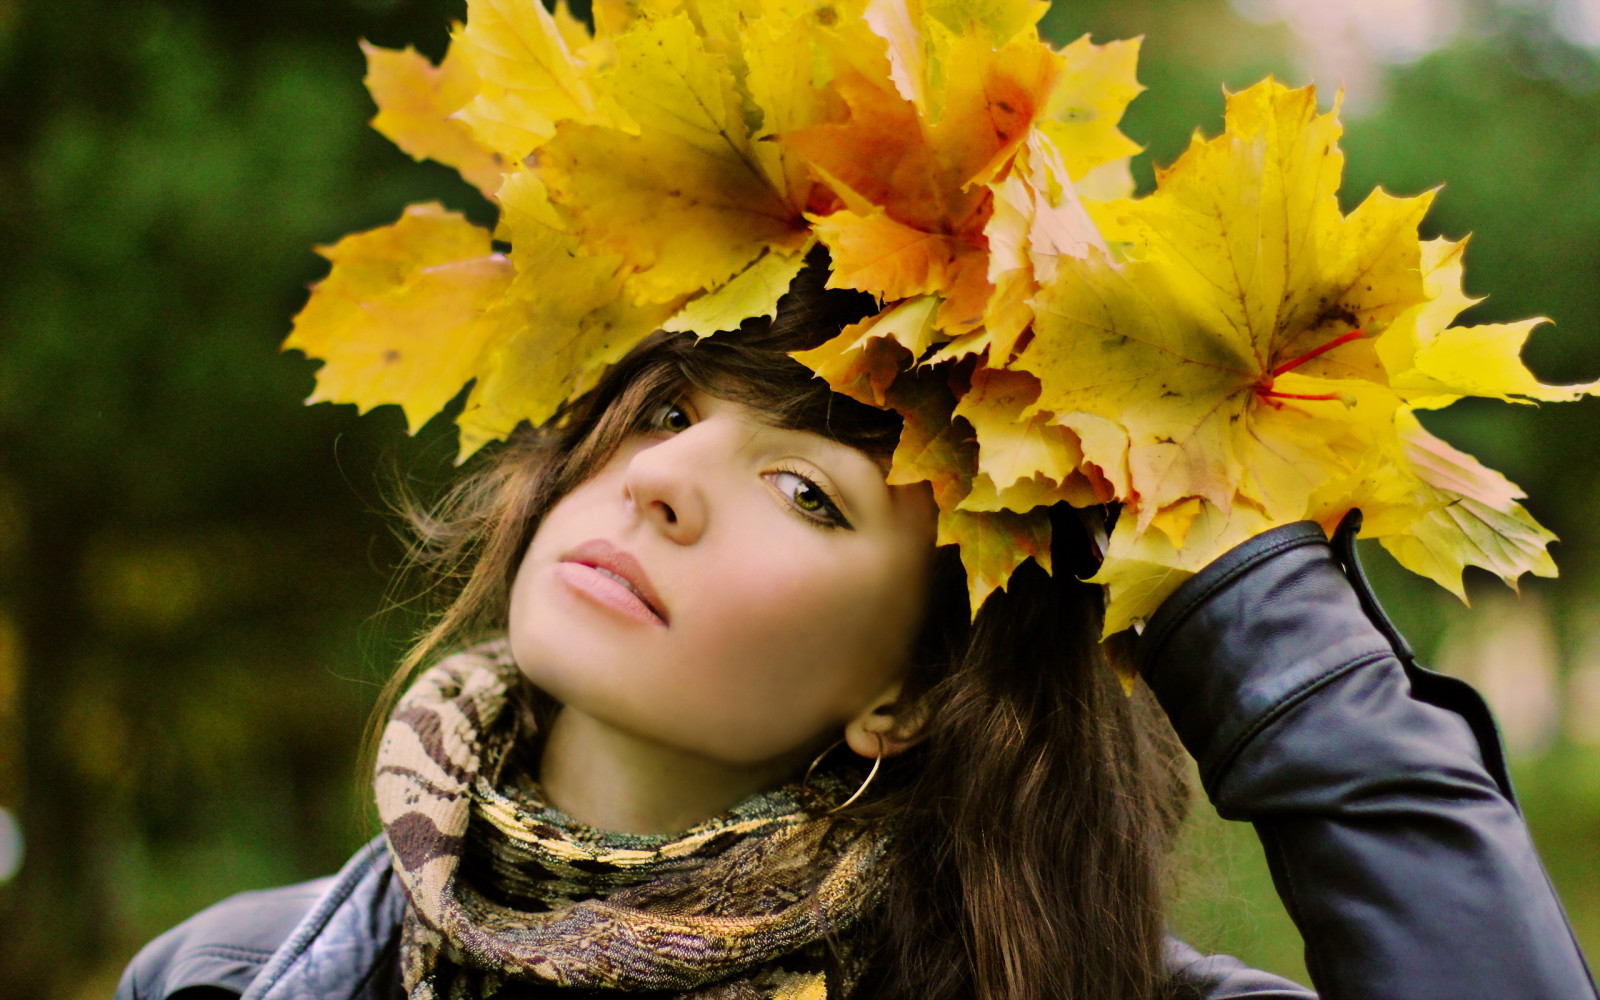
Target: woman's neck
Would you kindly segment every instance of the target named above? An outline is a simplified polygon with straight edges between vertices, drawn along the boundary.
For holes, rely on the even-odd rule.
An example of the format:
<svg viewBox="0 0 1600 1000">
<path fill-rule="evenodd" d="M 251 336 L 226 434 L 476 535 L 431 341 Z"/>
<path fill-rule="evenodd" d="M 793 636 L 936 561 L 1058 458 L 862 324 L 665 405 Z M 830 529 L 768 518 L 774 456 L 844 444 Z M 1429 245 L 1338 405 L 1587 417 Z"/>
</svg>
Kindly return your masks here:
<svg viewBox="0 0 1600 1000">
<path fill-rule="evenodd" d="M 792 773 L 796 765 L 787 760 L 748 765 L 731 765 L 642 739 L 571 708 L 563 706 L 550 727 L 540 759 L 539 780 L 549 803 L 586 825 L 607 831 L 642 834 L 673 833 L 684 831 L 729 808 L 750 795 L 780 783 Z"/>
</svg>

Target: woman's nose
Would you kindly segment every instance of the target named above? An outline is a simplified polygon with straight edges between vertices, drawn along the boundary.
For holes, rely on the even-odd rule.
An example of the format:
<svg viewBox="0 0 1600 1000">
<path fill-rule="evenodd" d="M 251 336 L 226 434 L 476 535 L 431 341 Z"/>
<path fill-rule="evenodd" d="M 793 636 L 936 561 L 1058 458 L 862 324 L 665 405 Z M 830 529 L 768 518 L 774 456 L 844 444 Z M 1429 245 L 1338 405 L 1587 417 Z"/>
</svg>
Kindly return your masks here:
<svg viewBox="0 0 1600 1000">
<path fill-rule="evenodd" d="M 629 458 L 623 480 L 624 493 L 645 520 L 671 540 L 680 544 L 689 544 L 698 539 L 705 530 L 708 512 L 702 477 L 709 471 L 705 465 L 707 456 L 697 454 L 693 428 L 639 449 Z"/>
</svg>

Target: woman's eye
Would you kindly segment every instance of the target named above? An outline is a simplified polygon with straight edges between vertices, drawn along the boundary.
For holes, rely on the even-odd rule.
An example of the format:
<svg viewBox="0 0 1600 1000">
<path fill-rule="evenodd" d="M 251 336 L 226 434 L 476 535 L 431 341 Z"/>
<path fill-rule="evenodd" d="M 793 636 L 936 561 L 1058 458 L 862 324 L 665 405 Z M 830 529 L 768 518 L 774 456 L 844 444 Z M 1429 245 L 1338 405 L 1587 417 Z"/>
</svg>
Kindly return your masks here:
<svg viewBox="0 0 1600 1000">
<path fill-rule="evenodd" d="M 850 527 L 834 500 L 822 487 L 801 475 L 792 471 L 781 470 L 766 474 L 768 478 L 802 516 L 828 527 Z"/>
<path fill-rule="evenodd" d="M 682 405 L 675 403 L 666 403 L 660 405 L 656 410 L 651 421 L 652 428 L 676 433 L 687 429 L 693 422 L 689 413 Z"/>
</svg>

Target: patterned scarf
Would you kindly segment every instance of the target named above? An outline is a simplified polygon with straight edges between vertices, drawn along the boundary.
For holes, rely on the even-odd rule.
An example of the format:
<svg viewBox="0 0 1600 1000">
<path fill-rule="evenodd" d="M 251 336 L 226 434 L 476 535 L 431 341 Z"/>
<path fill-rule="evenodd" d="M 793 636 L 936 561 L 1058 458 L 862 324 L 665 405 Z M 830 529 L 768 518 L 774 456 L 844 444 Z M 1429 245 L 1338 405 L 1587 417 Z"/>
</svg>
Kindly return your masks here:
<svg viewBox="0 0 1600 1000">
<path fill-rule="evenodd" d="M 530 745 L 534 718 L 518 694 L 526 687 L 502 640 L 454 655 L 426 671 L 401 700 L 384 733 L 376 768 L 376 798 L 397 874 L 409 901 L 401 937 L 402 979 L 411 1000 L 465 1000 L 538 995 L 548 986 L 647 992 L 657 997 L 702 1000 L 823 1000 L 848 996 L 864 972 L 857 935 L 849 933 L 879 894 L 880 839 L 864 832 L 844 833 L 819 814 L 850 792 L 847 783 L 826 777 L 760 794 L 679 835 L 633 835 L 594 831 L 547 805 L 514 747 Z"/>
</svg>

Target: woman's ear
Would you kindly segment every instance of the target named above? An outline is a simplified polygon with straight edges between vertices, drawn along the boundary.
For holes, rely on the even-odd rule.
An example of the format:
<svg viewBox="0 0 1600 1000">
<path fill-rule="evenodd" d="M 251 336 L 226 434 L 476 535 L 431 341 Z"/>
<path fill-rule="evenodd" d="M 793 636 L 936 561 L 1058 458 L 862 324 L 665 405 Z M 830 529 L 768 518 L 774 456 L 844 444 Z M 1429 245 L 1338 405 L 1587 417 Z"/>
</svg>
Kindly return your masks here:
<svg viewBox="0 0 1600 1000">
<path fill-rule="evenodd" d="M 869 760 L 882 756 L 887 757 L 900 753 L 916 742 L 922 721 L 900 703 L 903 684 L 897 679 L 865 706 L 861 712 L 847 723 L 844 730 L 844 738 L 854 752 Z"/>
</svg>

